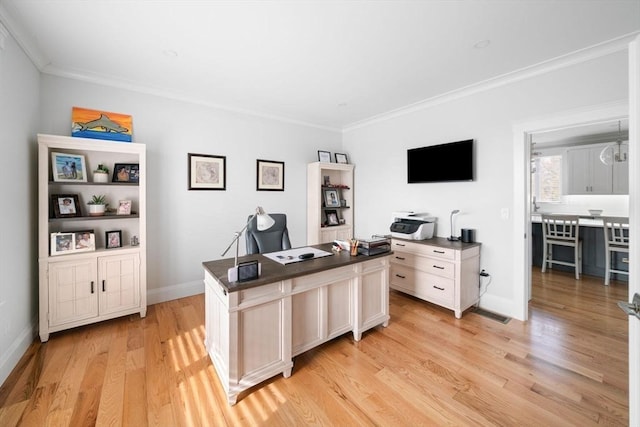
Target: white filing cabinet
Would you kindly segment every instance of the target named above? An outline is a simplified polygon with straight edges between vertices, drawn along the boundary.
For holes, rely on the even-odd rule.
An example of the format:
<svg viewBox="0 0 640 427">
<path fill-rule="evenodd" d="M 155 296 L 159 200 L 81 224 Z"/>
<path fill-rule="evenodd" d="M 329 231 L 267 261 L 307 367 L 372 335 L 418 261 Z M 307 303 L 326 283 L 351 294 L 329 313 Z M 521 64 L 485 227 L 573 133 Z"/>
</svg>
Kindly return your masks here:
<svg viewBox="0 0 640 427">
<path fill-rule="evenodd" d="M 392 249 L 394 253 L 391 258 L 390 281 L 390 288 L 403 292 L 455 311 L 456 318 L 461 318 L 463 311 L 477 303 L 479 299 L 480 244 L 474 243 L 451 242 L 446 239 L 437 237 L 432 239 L 417 241 L 398 239 L 392 239 Z"/>
</svg>

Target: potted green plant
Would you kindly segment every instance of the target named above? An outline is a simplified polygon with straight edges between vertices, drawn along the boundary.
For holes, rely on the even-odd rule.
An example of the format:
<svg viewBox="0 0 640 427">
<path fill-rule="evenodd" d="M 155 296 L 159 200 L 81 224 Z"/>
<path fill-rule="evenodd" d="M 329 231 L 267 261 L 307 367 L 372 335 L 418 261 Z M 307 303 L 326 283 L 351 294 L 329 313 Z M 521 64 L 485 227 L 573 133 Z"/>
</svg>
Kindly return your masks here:
<svg viewBox="0 0 640 427">
<path fill-rule="evenodd" d="M 89 208 L 89 216 L 101 216 L 105 214 L 107 204 L 105 195 L 93 195 L 91 200 L 88 202 Z"/>
<path fill-rule="evenodd" d="M 93 171 L 93 182 L 103 183 L 107 183 L 109 180 L 109 170 L 105 165 L 101 164 L 99 164 L 97 168 Z"/>
</svg>

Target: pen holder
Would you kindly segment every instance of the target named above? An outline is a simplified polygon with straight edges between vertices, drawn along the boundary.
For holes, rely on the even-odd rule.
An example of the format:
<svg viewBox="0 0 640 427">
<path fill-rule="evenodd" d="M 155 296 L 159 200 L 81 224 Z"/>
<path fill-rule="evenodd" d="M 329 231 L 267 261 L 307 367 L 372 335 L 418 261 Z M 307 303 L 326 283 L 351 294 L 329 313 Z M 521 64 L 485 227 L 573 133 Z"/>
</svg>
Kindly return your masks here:
<svg viewBox="0 0 640 427">
<path fill-rule="evenodd" d="M 353 240 L 351 241 L 350 254 L 352 256 L 357 256 L 358 254 L 358 242 L 357 240 Z"/>
</svg>

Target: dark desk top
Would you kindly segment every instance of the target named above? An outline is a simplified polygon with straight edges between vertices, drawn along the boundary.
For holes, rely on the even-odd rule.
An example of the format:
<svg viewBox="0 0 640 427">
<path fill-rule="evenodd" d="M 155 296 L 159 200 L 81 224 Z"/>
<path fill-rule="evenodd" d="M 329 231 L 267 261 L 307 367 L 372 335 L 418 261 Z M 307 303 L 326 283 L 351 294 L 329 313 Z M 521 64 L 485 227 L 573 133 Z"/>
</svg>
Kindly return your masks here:
<svg viewBox="0 0 640 427">
<path fill-rule="evenodd" d="M 207 261 L 202 263 L 205 270 L 215 277 L 228 292 L 235 292 L 260 286 L 282 280 L 298 277 L 362 262 L 381 257 L 389 256 L 392 252 L 369 256 L 360 255 L 351 256 L 347 250 L 337 253 L 331 251 L 332 244 L 310 245 L 310 247 L 333 253 L 334 255 L 301 261 L 285 265 L 280 264 L 260 254 L 246 255 L 238 258 L 239 263 L 257 260 L 261 265 L 261 275 L 257 280 L 230 283 L 227 278 L 228 269 L 234 266 L 234 258 L 230 258 L 213 261 Z"/>
</svg>

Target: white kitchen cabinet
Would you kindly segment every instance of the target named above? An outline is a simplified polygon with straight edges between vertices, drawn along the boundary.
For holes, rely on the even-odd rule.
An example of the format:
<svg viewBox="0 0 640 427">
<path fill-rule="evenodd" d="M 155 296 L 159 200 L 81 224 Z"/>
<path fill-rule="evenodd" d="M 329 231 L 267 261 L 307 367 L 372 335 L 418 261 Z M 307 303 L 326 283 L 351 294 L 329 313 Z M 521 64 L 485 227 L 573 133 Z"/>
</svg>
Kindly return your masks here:
<svg viewBox="0 0 640 427">
<path fill-rule="evenodd" d="M 146 152 L 144 144 L 115 142 L 110 141 L 39 134 L 38 139 L 38 247 L 39 271 L 39 334 L 43 342 L 48 340 L 50 333 L 138 312 L 142 318 L 146 315 Z M 129 165 L 136 178 L 125 182 L 94 182 L 91 173 L 99 164 L 106 165 L 112 172 L 117 164 Z M 71 180 L 55 180 L 52 153 L 82 159 L 83 166 Z M 111 207 L 116 208 L 125 200 L 131 208 L 130 212 L 111 211 L 102 216 L 90 216 L 87 203 L 95 195 L 105 195 Z M 63 197 L 76 200 L 73 215 L 59 215 L 55 203 Z M 85 247 L 80 244 L 80 234 L 93 235 L 93 247 Z M 58 245 L 58 236 L 73 237 L 77 245 Z M 117 244 L 107 249 L 107 231 L 119 237 Z M 86 179 L 79 179 L 83 169 L 86 173 Z"/>
<path fill-rule="evenodd" d="M 612 194 L 613 182 L 613 167 L 605 164 L 600 161 L 600 153 L 605 145 L 600 145 L 582 148 L 574 148 L 567 150 L 566 157 L 567 183 L 566 190 L 566 194 L 578 195 L 591 194 Z"/>
<path fill-rule="evenodd" d="M 307 244 L 329 243 L 335 240 L 350 240 L 353 236 L 353 207 L 354 165 L 322 162 L 315 162 L 308 165 L 307 176 Z M 325 195 L 327 191 L 337 193 L 337 206 L 329 206 L 326 202 Z M 339 222 L 335 225 L 330 218 L 334 218 Z"/>
<path fill-rule="evenodd" d="M 390 288 L 403 292 L 444 307 L 454 311 L 456 318 L 461 318 L 462 312 L 479 301 L 479 269 L 480 245 L 476 243 L 470 244 L 459 242 L 451 242 L 446 239 L 437 237 L 432 239 L 417 241 L 412 241 L 400 239 L 392 239 L 392 249 L 394 253 L 391 258 Z"/>
</svg>

